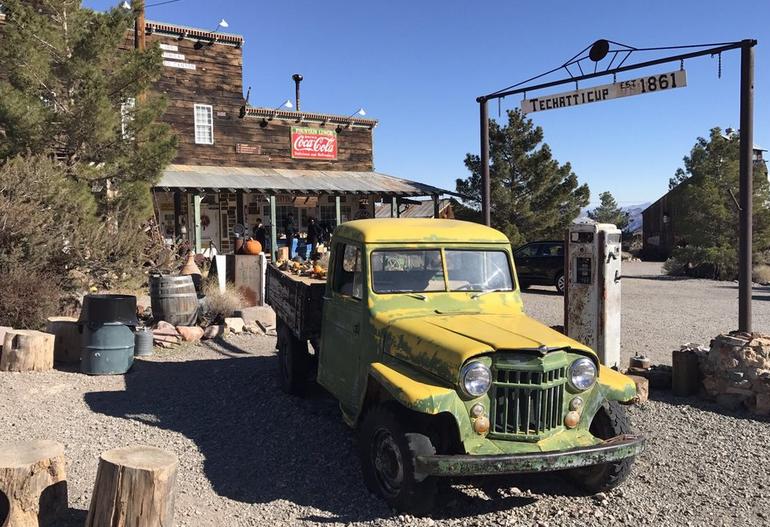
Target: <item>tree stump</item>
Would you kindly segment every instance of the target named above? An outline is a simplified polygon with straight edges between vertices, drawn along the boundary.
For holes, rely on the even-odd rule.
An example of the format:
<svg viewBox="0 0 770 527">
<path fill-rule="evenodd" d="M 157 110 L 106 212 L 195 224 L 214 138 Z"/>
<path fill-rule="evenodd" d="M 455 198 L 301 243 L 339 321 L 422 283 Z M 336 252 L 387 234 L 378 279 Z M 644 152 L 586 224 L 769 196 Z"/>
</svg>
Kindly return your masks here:
<svg viewBox="0 0 770 527">
<path fill-rule="evenodd" d="M 173 524 L 174 510 L 175 485 L 178 463 L 176 455 L 155 447 L 139 445 L 107 451 L 101 455 L 94 489 L 86 522 L 86 527 L 169 527 Z"/>
<path fill-rule="evenodd" d="M 46 440 L 10 442 L 0 445 L 0 501 L 0 525 L 7 527 L 40 527 L 56 525 L 61 515 L 67 508 L 67 489 L 64 448 L 60 443 Z"/>
<path fill-rule="evenodd" d="M 45 371 L 53 368 L 54 352 L 54 336 L 43 332 L 31 330 L 12 330 L 5 333 L 2 356 L 0 354 L 0 371 L 14 371 L 18 372 L 29 371 Z"/>
<path fill-rule="evenodd" d="M 54 360 L 59 362 L 68 363 L 75 363 L 80 361 L 82 335 L 81 335 L 76 318 L 72 317 L 49 317 L 47 320 L 46 332 L 55 335 L 54 354 Z"/>
</svg>

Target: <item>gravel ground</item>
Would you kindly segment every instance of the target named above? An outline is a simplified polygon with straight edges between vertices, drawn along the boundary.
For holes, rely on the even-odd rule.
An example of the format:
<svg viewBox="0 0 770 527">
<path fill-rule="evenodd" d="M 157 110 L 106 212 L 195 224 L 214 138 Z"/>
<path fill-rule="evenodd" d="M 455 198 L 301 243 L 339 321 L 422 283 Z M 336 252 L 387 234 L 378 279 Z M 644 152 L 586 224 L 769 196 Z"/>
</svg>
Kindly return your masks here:
<svg viewBox="0 0 770 527">
<path fill-rule="evenodd" d="M 68 457 L 69 515 L 60 527 L 83 526 L 95 478 L 98 456 L 102 451 L 141 442 L 174 451 L 180 458 L 176 512 L 176 526 L 375 525 L 379 526 L 486 525 L 770 525 L 769 422 L 731 413 L 695 399 L 681 399 L 654 392 L 649 403 L 628 408 L 635 429 L 648 438 L 647 450 L 638 458 L 628 482 L 606 495 L 584 496 L 560 474 L 459 482 L 441 496 L 436 513 L 427 519 L 396 515 L 364 488 L 351 433 L 342 422 L 334 400 L 320 392 L 310 399 L 289 398 L 277 389 L 273 337 L 236 336 L 227 340 L 168 351 L 140 360 L 126 376 L 90 377 L 71 371 L 0 374 L 0 442 L 45 437 L 63 442 Z M 689 326 L 682 323 L 690 308 L 671 302 L 668 309 L 654 303 L 659 299 L 684 298 L 686 302 L 712 304 L 714 291 L 729 300 L 736 294 L 722 285 L 706 281 L 678 282 L 628 277 L 628 265 L 624 293 L 626 301 L 624 338 L 635 335 L 663 341 L 653 348 L 664 353 L 679 342 L 703 335 L 702 342 L 723 328 L 716 312 Z M 558 297 L 528 292 L 524 304 L 549 322 L 558 323 Z M 628 309 L 639 303 L 642 317 Z M 734 302 L 725 310 L 732 316 Z M 634 326 L 630 320 L 646 320 Z M 644 300 L 645 290 L 654 293 Z"/>
<path fill-rule="evenodd" d="M 692 342 L 708 346 L 710 340 L 718 334 L 737 329 L 738 319 L 738 282 L 722 282 L 710 280 L 670 277 L 662 274 L 662 264 L 653 262 L 622 262 L 622 275 L 621 361 L 628 365 L 628 359 L 637 354 L 646 355 L 656 363 L 671 364 L 671 351 L 685 343 Z M 526 311 L 532 316 L 550 325 L 563 325 L 563 297 L 557 294 L 554 287 L 540 287 L 534 286 L 522 295 Z M 755 285 L 752 308 L 754 330 L 770 334 L 770 287 Z"/>
</svg>

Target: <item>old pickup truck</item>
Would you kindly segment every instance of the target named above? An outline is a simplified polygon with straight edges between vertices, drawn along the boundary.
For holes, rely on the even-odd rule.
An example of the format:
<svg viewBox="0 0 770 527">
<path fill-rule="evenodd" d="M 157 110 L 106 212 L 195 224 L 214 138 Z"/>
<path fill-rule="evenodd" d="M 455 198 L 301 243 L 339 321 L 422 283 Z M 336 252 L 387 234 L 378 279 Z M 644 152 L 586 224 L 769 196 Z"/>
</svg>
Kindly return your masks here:
<svg viewBox="0 0 770 527">
<path fill-rule="evenodd" d="M 431 509 L 439 478 L 563 470 L 588 492 L 603 491 L 619 484 L 627 477 L 634 458 L 643 448 L 643 439 L 632 433 L 622 405 L 635 398 L 635 384 L 627 377 L 600 364 L 594 351 L 524 314 L 508 239 L 495 229 L 462 221 L 429 219 L 372 219 L 347 222 L 336 228 L 332 240 L 327 281 L 298 277 L 270 266 L 267 279 L 267 302 L 276 310 L 280 383 L 291 394 L 303 394 L 313 377 L 338 400 L 344 422 L 356 429 L 364 479 L 369 489 L 403 512 L 426 513 Z"/>
</svg>

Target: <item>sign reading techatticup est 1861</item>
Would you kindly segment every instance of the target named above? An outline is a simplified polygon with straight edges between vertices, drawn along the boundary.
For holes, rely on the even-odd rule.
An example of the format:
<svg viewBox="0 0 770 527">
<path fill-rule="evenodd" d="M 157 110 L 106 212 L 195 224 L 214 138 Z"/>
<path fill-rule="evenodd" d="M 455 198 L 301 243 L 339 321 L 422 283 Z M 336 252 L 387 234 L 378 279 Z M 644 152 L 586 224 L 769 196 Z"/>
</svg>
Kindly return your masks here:
<svg viewBox="0 0 770 527">
<path fill-rule="evenodd" d="M 655 75 L 582 89 L 529 99 L 524 99 L 521 103 L 521 109 L 524 114 L 528 113 L 581 105 L 635 95 L 658 92 L 686 86 L 686 73 L 683 69 L 673 72 Z"/>
<path fill-rule="evenodd" d="M 315 159 L 336 160 L 338 147 L 337 142 L 337 135 L 335 131 L 316 128 L 298 127 L 291 127 L 291 157 L 295 159 Z"/>
</svg>

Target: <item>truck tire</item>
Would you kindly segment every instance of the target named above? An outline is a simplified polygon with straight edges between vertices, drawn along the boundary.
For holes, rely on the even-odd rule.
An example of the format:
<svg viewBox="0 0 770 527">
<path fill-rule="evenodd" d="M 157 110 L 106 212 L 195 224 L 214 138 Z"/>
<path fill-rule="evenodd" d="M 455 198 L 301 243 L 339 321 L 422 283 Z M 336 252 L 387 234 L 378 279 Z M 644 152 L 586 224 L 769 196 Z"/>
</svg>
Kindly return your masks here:
<svg viewBox="0 0 770 527">
<path fill-rule="evenodd" d="M 634 458 L 630 457 L 617 461 L 570 470 L 570 475 L 574 482 L 588 492 L 592 494 L 604 492 L 621 484 L 629 475 Z M 596 414 L 590 426 L 590 432 L 595 436 L 602 439 L 608 439 L 620 435 L 633 433 L 624 408 L 617 401 L 605 401 Z"/>
<path fill-rule="evenodd" d="M 295 395 L 305 395 L 309 384 L 309 373 L 312 367 L 312 360 L 307 349 L 307 342 L 301 341 L 294 336 L 288 326 L 278 319 L 277 324 L 278 370 L 281 389 L 288 394 Z"/>
<path fill-rule="evenodd" d="M 359 453 L 365 482 L 369 490 L 383 498 L 390 506 L 399 511 L 415 515 L 425 515 L 433 509 L 438 487 L 436 479 L 415 474 L 414 465 L 415 456 L 435 454 L 435 449 L 426 435 L 407 432 L 405 426 L 409 419 L 399 419 L 397 412 L 389 406 L 381 405 L 373 408 L 365 415 L 359 433 Z"/>
</svg>

